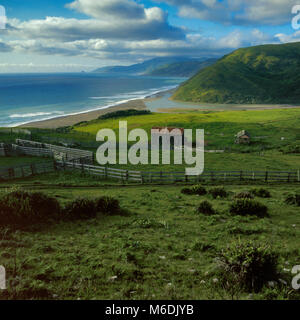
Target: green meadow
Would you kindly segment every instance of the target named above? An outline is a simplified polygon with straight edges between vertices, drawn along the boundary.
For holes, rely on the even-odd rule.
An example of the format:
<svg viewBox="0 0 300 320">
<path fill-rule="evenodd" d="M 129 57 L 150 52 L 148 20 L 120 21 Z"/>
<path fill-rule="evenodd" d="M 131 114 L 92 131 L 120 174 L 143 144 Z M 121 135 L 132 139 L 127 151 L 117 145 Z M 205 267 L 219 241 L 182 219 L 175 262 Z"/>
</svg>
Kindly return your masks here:
<svg viewBox="0 0 300 320">
<path fill-rule="evenodd" d="M 99 216 L 90 220 L 58 221 L 45 225 L 37 225 L 16 231 L 6 228 L 1 228 L 0 237 L 0 261 L 7 269 L 9 289 L 0 293 L 0 299 L 125 299 L 176 299 L 300 299 L 299 293 L 291 288 L 292 275 L 290 271 L 293 266 L 299 264 L 299 255 L 300 219 L 298 207 L 284 204 L 285 195 L 295 191 L 300 191 L 299 186 L 283 185 L 266 187 L 272 193 L 269 199 L 256 199 L 269 207 L 269 217 L 261 218 L 253 216 L 232 216 L 229 212 L 229 207 L 235 194 L 255 187 L 231 185 L 225 187 L 229 197 L 213 199 L 210 195 L 198 196 L 181 195 L 181 186 L 120 186 L 104 184 L 93 187 L 85 187 L 86 178 L 77 177 L 76 186 L 71 187 L 72 177 L 69 173 L 65 177 L 65 182 L 69 181 L 70 186 L 57 184 L 47 185 L 46 179 L 35 184 L 31 181 L 18 182 L 18 187 L 33 191 L 41 191 L 49 196 L 54 197 L 63 205 L 79 197 L 92 199 L 99 196 L 110 196 L 119 199 L 121 207 L 127 210 L 128 214 L 124 216 Z M 223 286 L 221 282 L 223 271 L 219 269 L 216 258 L 221 251 L 232 243 L 251 241 L 270 246 L 279 256 L 277 268 L 281 281 L 272 286 L 267 284 L 258 292 L 251 292 L 231 286 Z M 217 212 L 213 215 L 197 214 L 197 208 L 203 200 L 209 201 Z M 6 192 L 6 186 L 2 185 L 0 196 Z M 213 186 L 204 186 L 209 190 Z"/>
<path fill-rule="evenodd" d="M 188 195 L 181 193 L 185 185 L 141 185 L 129 184 L 71 171 L 48 173 L 27 178 L 0 182 L 0 198 L 13 191 L 39 192 L 58 201 L 62 209 L 76 199 L 90 200 L 108 196 L 118 200 L 124 214 L 109 215 L 101 214 L 83 219 L 62 219 L 56 211 L 51 222 L 31 224 L 22 228 L 4 224 L 0 228 L 0 265 L 6 266 L 9 290 L 0 292 L 0 299 L 125 299 L 176 299 L 255 299 L 259 300 L 300 299 L 299 291 L 293 290 L 291 269 L 299 263 L 300 214 L 297 204 L 286 201 L 289 195 L 300 195 L 300 185 L 295 184 L 233 183 L 208 182 L 201 185 L 209 193 L 201 195 Z M 226 148 L 226 152 L 218 154 L 205 153 L 205 168 L 211 170 L 300 170 L 300 154 L 297 148 L 300 143 L 300 109 L 278 109 L 261 111 L 198 112 L 179 114 L 152 114 L 93 121 L 55 130 L 44 130 L 32 129 L 32 140 L 58 144 L 72 144 L 78 148 L 96 151 L 98 145 L 95 136 L 99 129 L 112 128 L 118 133 L 119 120 L 127 120 L 129 129 L 144 128 L 150 133 L 152 126 L 167 126 L 206 130 L 206 148 L 211 150 Z M 276 280 L 264 282 L 260 290 L 248 290 L 240 285 L 241 279 L 233 277 L 230 282 L 226 277 L 228 273 L 220 264 L 218 259 L 230 245 L 243 246 L 250 241 L 261 246 L 267 246 L 279 257 L 275 265 L 277 274 Z M 262 198 L 255 195 L 251 201 L 259 208 L 266 206 L 269 215 L 260 217 L 255 213 L 246 215 L 233 214 L 230 209 L 238 194 L 249 196 L 253 189 L 262 187 L 271 193 L 270 198 Z M 33 157 L 1 157 L 0 168 L 51 160 Z M 149 166 L 117 166 L 123 168 L 148 171 L 183 171 L 185 166 Z M 244 128 L 251 133 L 252 143 L 246 146 L 234 145 L 234 135 Z M 209 192 L 216 187 L 225 189 L 227 196 L 214 198 Z M 17 137 L 12 134 L 0 133 L 0 142 L 11 142 Z M 208 214 L 198 211 L 206 200 L 212 207 L 212 213 Z M 28 203 L 21 208 L 27 213 Z"/>
</svg>

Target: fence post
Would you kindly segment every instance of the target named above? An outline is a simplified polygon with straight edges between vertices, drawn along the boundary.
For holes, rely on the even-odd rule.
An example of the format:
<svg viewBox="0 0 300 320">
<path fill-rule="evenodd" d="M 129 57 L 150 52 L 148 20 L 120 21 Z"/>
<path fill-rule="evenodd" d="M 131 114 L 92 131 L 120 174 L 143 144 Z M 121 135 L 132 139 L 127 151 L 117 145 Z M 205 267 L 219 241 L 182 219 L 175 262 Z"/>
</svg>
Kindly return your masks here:
<svg viewBox="0 0 300 320">
<path fill-rule="evenodd" d="M 160 171 L 160 180 L 162 183 L 163 179 L 163 173 L 164 172 Z"/>
<path fill-rule="evenodd" d="M 126 180 L 128 183 L 129 179 L 129 171 L 127 169 L 126 174 Z"/>
<path fill-rule="evenodd" d="M 30 165 L 30 166 L 32 174 L 33 175 L 35 175 L 36 171 L 35 165 L 33 164 Z"/>
<path fill-rule="evenodd" d="M 254 181 L 255 179 L 255 173 L 254 171 L 252 177 Z"/>
<path fill-rule="evenodd" d="M 8 170 L 8 174 L 9 178 L 13 178 L 11 179 L 15 178 L 15 172 L 14 168 L 9 168 Z"/>
<path fill-rule="evenodd" d="M 22 178 L 26 177 L 25 176 L 24 169 L 23 165 L 21 168 Z"/>
<path fill-rule="evenodd" d="M 244 180 L 243 179 L 243 171 L 241 171 L 240 174 L 240 181 Z"/>
<path fill-rule="evenodd" d="M 300 182 L 300 170 L 298 170 L 298 182 Z"/>
<path fill-rule="evenodd" d="M 266 171 L 265 176 L 265 182 L 268 182 L 268 175 L 269 175 L 268 171 Z"/>
<path fill-rule="evenodd" d="M 290 177 L 291 173 L 288 173 L 288 181 L 286 182 L 290 182 Z"/>
<path fill-rule="evenodd" d="M 108 177 L 108 171 L 106 166 L 104 169 L 105 178 L 107 181 Z"/>
<path fill-rule="evenodd" d="M 211 181 L 214 181 L 214 174 L 215 173 L 211 172 Z"/>
</svg>

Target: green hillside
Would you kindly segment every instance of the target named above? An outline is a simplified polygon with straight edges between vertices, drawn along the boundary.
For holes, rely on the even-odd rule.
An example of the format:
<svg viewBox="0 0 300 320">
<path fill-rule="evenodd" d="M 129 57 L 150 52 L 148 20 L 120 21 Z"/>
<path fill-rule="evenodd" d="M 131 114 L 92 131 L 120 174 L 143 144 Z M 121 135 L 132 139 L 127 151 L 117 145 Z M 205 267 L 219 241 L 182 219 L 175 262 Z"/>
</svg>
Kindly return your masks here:
<svg viewBox="0 0 300 320">
<path fill-rule="evenodd" d="M 240 49 L 230 54 L 225 56 L 214 64 L 202 70 L 189 80 L 182 85 L 173 96 L 174 99 L 185 101 L 212 103 L 243 103 L 247 104 L 264 103 L 278 103 L 282 104 L 291 103 L 300 103 L 300 42 L 280 45 L 266 45 Z"/>
<path fill-rule="evenodd" d="M 156 76 L 165 76 L 186 77 L 190 77 L 194 75 L 199 71 L 206 67 L 211 65 L 217 61 L 217 59 L 207 59 L 209 60 L 201 61 L 196 61 L 198 60 L 190 61 L 178 62 L 161 66 L 149 73 L 149 75 Z"/>
</svg>

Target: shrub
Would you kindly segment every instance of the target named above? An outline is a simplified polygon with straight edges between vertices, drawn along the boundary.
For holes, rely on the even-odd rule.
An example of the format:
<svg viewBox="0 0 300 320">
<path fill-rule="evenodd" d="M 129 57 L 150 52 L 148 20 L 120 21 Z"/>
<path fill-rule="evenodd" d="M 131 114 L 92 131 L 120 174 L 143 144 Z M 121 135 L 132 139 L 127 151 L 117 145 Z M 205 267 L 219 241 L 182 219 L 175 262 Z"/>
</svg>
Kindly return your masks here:
<svg viewBox="0 0 300 320">
<path fill-rule="evenodd" d="M 88 219 L 95 218 L 97 214 L 97 209 L 95 201 L 93 200 L 83 198 L 79 198 L 71 202 L 66 205 L 63 212 L 66 219 L 75 220 L 83 220 Z"/>
<path fill-rule="evenodd" d="M 256 244 L 252 242 L 248 242 L 244 243 L 238 243 L 230 246 L 220 252 L 217 259 L 218 260 L 221 273 L 222 281 L 225 285 L 225 286 L 229 284 L 232 286 L 236 284 L 243 289 L 250 292 L 254 291 L 259 292 L 265 284 L 269 281 L 277 279 L 278 275 L 277 273 L 278 261 L 278 254 L 274 252 L 267 246 Z"/>
<path fill-rule="evenodd" d="M 285 200 L 285 203 L 291 205 L 295 205 L 300 206 L 300 194 L 291 194 L 287 196 Z"/>
<path fill-rule="evenodd" d="M 219 198 L 218 197 L 222 198 L 226 198 L 228 195 L 227 191 L 223 188 L 214 188 L 210 190 L 209 189 L 209 194 L 215 199 Z"/>
<path fill-rule="evenodd" d="M 234 198 L 239 199 L 252 199 L 255 197 L 249 192 L 241 192 L 236 194 L 235 194 Z"/>
<path fill-rule="evenodd" d="M 118 200 L 110 197 L 102 197 L 95 200 L 96 206 L 97 211 L 106 215 L 117 215 L 121 213 L 121 210 L 120 205 Z"/>
<path fill-rule="evenodd" d="M 190 188 L 183 188 L 181 191 L 182 194 L 191 195 L 206 195 L 207 193 L 206 189 L 200 185 L 196 185 Z"/>
<path fill-rule="evenodd" d="M 181 190 L 182 195 L 183 194 L 188 195 L 192 195 L 193 194 L 191 188 L 186 188 L 188 187 L 184 188 Z"/>
<path fill-rule="evenodd" d="M 61 210 L 60 206 L 57 200 L 42 193 L 33 193 L 22 191 L 15 191 L 8 193 L 0 198 L 0 224 L 5 225 L 29 225 L 33 223 L 46 222 L 52 219 L 58 218 Z"/>
<path fill-rule="evenodd" d="M 253 200 L 245 199 L 241 199 L 233 202 L 230 206 L 230 212 L 231 214 L 244 216 L 249 215 L 255 215 L 259 217 L 264 217 L 268 216 L 268 209 L 265 205 Z"/>
<path fill-rule="evenodd" d="M 271 194 L 268 190 L 261 188 L 257 189 L 253 189 L 251 192 L 253 195 L 261 198 L 271 198 Z"/>
<path fill-rule="evenodd" d="M 197 210 L 197 213 L 209 215 L 211 215 L 215 214 L 215 209 L 214 211 L 213 207 L 211 203 L 207 201 L 205 201 L 201 203 L 200 204 Z"/>
<path fill-rule="evenodd" d="M 207 193 L 206 189 L 200 185 L 195 185 L 197 186 L 194 186 L 191 188 L 192 194 L 197 195 L 206 195 Z"/>
</svg>

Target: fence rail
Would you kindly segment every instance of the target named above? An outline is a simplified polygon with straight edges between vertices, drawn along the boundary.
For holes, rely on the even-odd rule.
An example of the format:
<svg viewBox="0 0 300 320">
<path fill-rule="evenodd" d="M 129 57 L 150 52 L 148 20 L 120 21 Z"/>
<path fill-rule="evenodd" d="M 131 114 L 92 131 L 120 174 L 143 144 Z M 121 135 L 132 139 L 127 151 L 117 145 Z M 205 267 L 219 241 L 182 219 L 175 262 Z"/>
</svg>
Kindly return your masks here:
<svg viewBox="0 0 300 320">
<path fill-rule="evenodd" d="M 124 182 L 126 181 L 130 182 L 138 182 L 143 183 L 142 172 L 140 171 L 133 171 L 120 169 L 110 168 L 106 167 L 81 164 L 75 161 L 70 162 L 56 161 L 56 166 L 61 169 L 67 170 L 68 169 L 79 170 L 83 173 L 87 173 L 107 179 L 117 179 Z"/>
<path fill-rule="evenodd" d="M 212 181 L 213 182 L 228 182 L 233 181 L 248 182 L 246 181 L 271 182 L 300 183 L 300 170 L 296 171 L 205 171 L 202 175 L 196 176 L 188 176 L 183 172 L 146 172 L 129 170 L 99 166 L 85 164 L 85 160 L 82 158 L 81 158 L 70 161 L 48 161 L 7 168 L 0 168 L 0 180 L 8 180 L 18 178 L 22 178 L 40 174 L 52 172 L 56 170 L 76 170 L 104 179 L 116 179 L 123 182 L 131 182 L 147 184 L 156 183 L 195 183 Z"/>
<path fill-rule="evenodd" d="M 136 171 L 112 168 L 88 165 L 78 163 L 74 162 L 57 162 L 59 167 L 65 169 L 69 169 L 80 170 L 84 173 L 89 173 L 100 177 L 118 179 L 122 181 L 133 181 L 143 183 L 164 183 L 162 182 L 174 183 L 178 182 L 195 183 L 209 181 L 242 181 L 253 181 L 276 182 L 287 182 L 291 183 L 300 182 L 300 170 L 296 171 L 205 171 L 202 175 L 196 176 L 188 176 L 183 172 L 148 172 Z"/>
<path fill-rule="evenodd" d="M 64 147 L 48 144 L 41 143 L 27 140 L 17 139 L 16 140 L 17 145 L 23 148 L 28 148 L 28 152 L 32 151 L 32 155 L 36 155 L 33 153 L 37 153 L 37 155 L 40 151 L 41 155 L 44 151 L 42 150 L 48 150 L 49 155 L 51 151 L 52 156 L 56 158 L 60 158 L 66 160 L 66 161 L 71 160 L 83 158 L 89 163 L 93 163 L 94 159 L 94 153 L 90 151 L 83 150 Z"/>
</svg>

